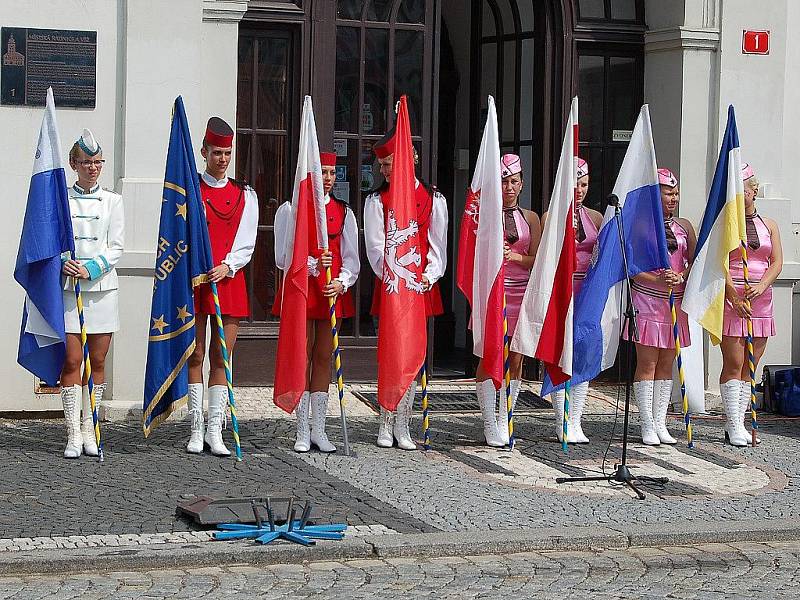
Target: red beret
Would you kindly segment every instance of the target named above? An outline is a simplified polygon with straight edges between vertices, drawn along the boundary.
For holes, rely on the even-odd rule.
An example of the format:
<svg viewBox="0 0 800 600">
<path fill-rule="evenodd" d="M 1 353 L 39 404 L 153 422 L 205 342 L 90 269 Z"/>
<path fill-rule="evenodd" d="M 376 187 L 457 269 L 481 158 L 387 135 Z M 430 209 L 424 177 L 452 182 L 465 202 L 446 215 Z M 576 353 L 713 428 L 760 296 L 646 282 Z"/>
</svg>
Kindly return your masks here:
<svg viewBox="0 0 800 600">
<path fill-rule="evenodd" d="M 322 166 L 336 166 L 337 158 L 336 153 L 332 152 L 320 152 L 320 160 Z"/>
</svg>

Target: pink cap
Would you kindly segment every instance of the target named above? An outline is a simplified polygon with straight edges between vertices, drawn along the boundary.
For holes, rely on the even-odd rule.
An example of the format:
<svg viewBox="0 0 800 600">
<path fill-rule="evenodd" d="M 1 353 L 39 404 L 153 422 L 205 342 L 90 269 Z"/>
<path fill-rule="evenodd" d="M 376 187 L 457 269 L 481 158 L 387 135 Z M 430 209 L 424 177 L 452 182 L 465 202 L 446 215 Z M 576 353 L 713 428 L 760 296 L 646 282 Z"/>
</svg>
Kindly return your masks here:
<svg viewBox="0 0 800 600">
<path fill-rule="evenodd" d="M 519 156 L 514 154 L 506 154 L 501 157 L 501 177 L 504 178 L 520 173 L 522 170 L 521 160 Z"/>
<path fill-rule="evenodd" d="M 579 179 L 589 174 L 589 169 L 587 161 L 579 157 L 577 163 L 577 178 Z"/>
<path fill-rule="evenodd" d="M 674 174 L 668 169 L 660 168 L 658 171 L 658 181 L 660 185 L 664 185 L 670 187 L 676 187 L 678 184 L 678 180 Z"/>
<path fill-rule="evenodd" d="M 743 180 L 747 180 L 755 176 L 753 168 L 747 163 L 742 163 L 742 174 Z"/>
</svg>

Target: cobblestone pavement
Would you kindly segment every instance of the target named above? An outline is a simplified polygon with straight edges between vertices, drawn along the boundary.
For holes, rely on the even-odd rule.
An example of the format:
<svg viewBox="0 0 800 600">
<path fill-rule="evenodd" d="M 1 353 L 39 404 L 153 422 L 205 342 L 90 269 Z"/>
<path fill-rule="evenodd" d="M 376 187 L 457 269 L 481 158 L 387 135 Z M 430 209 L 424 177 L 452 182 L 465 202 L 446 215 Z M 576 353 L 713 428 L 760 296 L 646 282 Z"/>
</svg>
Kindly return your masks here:
<svg viewBox="0 0 800 600">
<path fill-rule="evenodd" d="M 0 577 L 0 599 L 23 598 L 83 599 L 250 598 L 373 598 L 380 594 L 390 598 L 472 598 L 523 597 L 570 598 L 589 593 L 592 598 L 691 598 L 716 600 L 800 597 L 800 545 L 793 543 L 708 544 L 694 547 L 634 548 L 625 551 L 525 553 L 500 556 L 474 556 L 428 559 L 349 560 L 259 567 L 239 565 L 217 568 L 139 572 L 120 572 L 46 576 Z"/>
<path fill-rule="evenodd" d="M 374 446 L 378 418 L 351 400 L 350 439 L 358 456 L 293 453 L 294 421 L 270 410 L 261 391 L 241 390 L 240 427 L 245 461 L 185 454 L 188 422 L 170 419 L 145 440 L 136 421 L 104 424 L 107 455 L 104 465 L 86 457 L 71 461 L 61 458 L 65 434 L 60 421 L 0 421 L 0 550 L 17 546 L 7 540 L 71 536 L 168 534 L 195 530 L 191 524 L 175 516 L 176 501 L 187 495 L 236 496 L 293 496 L 313 499 L 319 520 L 345 521 L 352 526 L 377 526 L 400 533 L 584 525 L 724 521 L 789 518 L 797 514 L 800 498 L 795 481 L 800 474 L 798 430 L 793 420 L 761 419 L 763 444 L 756 448 L 736 449 L 722 444 L 721 419 L 697 419 L 695 426 L 696 449 L 688 450 L 683 442 L 673 447 L 649 448 L 633 442 L 628 456 L 634 473 L 670 477 L 664 486 L 643 486 L 649 497 L 641 503 L 627 489 L 607 484 L 555 484 L 556 476 L 599 474 L 614 425 L 608 398 L 593 401 L 598 413 L 584 418 L 584 429 L 593 443 L 571 448 L 566 455 L 554 441 L 552 412 L 534 411 L 516 416 L 516 431 L 520 437 L 514 453 L 486 448 L 482 443 L 482 425 L 478 414 L 431 414 L 432 452 L 406 452 Z M 606 456 L 605 470 L 610 473 L 621 452 L 616 442 Z M 329 419 L 329 435 L 335 443 L 341 439 L 338 419 Z M 676 435 L 680 429 L 678 419 L 669 422 Z M 638 435 L 638 426 L 631 424 L 632 440 Z M 418 416 L 412 426 L 419 432 Z M 621 418 L 615 430 L 619 437 Z"/>
</svg>

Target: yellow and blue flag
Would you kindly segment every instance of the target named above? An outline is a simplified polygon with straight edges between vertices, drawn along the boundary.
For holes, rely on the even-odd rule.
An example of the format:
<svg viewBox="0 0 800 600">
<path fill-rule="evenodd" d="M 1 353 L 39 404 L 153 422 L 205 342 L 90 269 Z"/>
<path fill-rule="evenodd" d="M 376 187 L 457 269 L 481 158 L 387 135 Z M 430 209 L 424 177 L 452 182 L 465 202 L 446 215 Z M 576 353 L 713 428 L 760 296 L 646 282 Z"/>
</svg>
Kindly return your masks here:
<svg viewBox="0 0 800 600">
<path fill-rule="evenodd" d="M 182 98 L 178 97 L 174 105 L 161 211 L 149 332 L 142 424 L 145 436 L 188 400 L 188 372 L 186 364 L 195 347 L 195 322 L 193 288 L 205 282 L 212 265 L 211 250 L 201 202 L 199 182 L 190 135 Z"/>
<path fill-rule="evenodd" d="M 746 239 L 746 225 L 744 213 L 744 188 L 740 147 L 734 109 L 731 104 L 728 111 L 728 120 L 696 247 L 695 258 L 686 286 L 682 303 L 682 309 L 708 332 L 713 343 L 718 344 L 722 337 L 726 277 L 729 272 L 729 254 L 740 246 L 741 240 Z"/>
</svg>

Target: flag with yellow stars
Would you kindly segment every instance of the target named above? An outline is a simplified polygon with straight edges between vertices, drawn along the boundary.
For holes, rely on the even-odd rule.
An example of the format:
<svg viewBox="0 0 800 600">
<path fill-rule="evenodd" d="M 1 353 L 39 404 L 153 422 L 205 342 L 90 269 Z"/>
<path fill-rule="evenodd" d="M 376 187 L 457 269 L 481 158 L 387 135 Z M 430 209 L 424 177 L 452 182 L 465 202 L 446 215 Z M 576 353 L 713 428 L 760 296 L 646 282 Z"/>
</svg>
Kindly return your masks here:
<svg viewBox="0 0 800 600">
<path fill-rule="evenodd" d="M 195 348 L 195 324 L 193 288 L 206 280 L 206 273 L 213 267 L 207 229 L 200 202 L 199 181 L 182 98 L 178 96 L 174 107 L 162 200 L 150 321 L 143 410 L 143 430 L 146 437 L 160 423 L 187 402 L 188 388 L 187 360 Z"/>
</svg>

